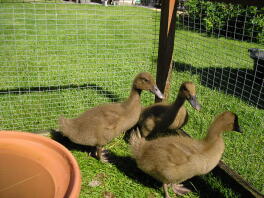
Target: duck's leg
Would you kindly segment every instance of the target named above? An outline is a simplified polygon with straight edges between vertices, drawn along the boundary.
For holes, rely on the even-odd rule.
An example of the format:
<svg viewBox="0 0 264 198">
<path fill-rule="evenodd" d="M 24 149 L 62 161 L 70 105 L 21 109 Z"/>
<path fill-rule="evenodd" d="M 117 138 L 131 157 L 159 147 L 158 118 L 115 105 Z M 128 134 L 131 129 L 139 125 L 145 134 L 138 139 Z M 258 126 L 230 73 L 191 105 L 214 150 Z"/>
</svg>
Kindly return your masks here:
<svg viewBox="0 0 264 198">
<path fill-rule="evenodd" d="M 93 147 L 92 148 L 86 151 L 87 155 L 92 157 L 97 158 L 97 148 Z"/>
<path fill-rule="evenodd" d="M 96 156 L 99 161 L 103 162 L 104 163 L 109 161 L 107 159 L 106 156 L 104 156 L 104 154 L 103 147 L 101 146 L 96 146 L 96 151 L 97 149 L 96 154 Z"/>
<path fill-rule="evenodd" d="M 183 184 L 173 184 L 171 185 L 173 190 L 175 194 L 179 195 L 183 195 L 190 192 L 192 191 L 190 190 L 189 189 L 184 187 Z"/>
<path fill-rule="evenodd" d="M 165 184 L 164 182 L 163 186 L 164 194 L 165 194 L 165 198 L 170 198 L 168 191 L 168 184 Z"/>
</svg>

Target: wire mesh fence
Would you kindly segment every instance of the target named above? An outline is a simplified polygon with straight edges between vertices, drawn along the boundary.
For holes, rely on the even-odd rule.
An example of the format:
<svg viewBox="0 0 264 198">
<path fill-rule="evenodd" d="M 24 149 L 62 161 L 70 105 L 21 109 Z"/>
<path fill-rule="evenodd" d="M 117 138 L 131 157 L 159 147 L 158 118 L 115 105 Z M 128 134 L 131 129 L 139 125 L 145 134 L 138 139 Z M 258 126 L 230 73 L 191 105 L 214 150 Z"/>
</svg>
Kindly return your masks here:
<svg viewBox="0 0 264 198">
<path fill-rule="evenodd" d="M 159 5 L 161 1 L 118 1 L 118 6 L 96 2 L 85 0 L 75 4 L 71 1 L 27 0 L 0 0 L 0 70 L 1 74 L 0 83 L 0 129 L 7 129 L 37 131 L 57 127 L 57 119 L 62 113 L 66 117 L 74 117 L 85 110 L 98 104 L 121 100 L 128 96 L 133 78 L 139 71 L 149 71 L 155 74 L 156 66 L 160 11 L 137 5 Z M 193 136 L 203 136 L 212 118 L 218 113 L 229 109 L 237 113 L 244 131 L 243 135 L 227 134 L 224 161 L 255 186 L 263 193 L 263 161 L 264 157 L 262 153 L 264 143 L 263 130 L 264 121 L 263 54 L 263 27 L 258 25 L 262 12 L 250 8 L 243 12 L 237 7 L 231 8 L 237 11 L 231 16 L 227 16 L 219 21 L 215 21 L 208 11 L 208 4 L 198 4 L 193 6 L 192 2 L 202 2 L 190 0 L 180 2 L 179 10 L 177 16 L 177 26 L 175 38 L 170 100 L 175 99 L 180 84 L 184 81 L 193 81 L 197 86 L 198 98 L 203 108 L 201 112 L 196 112 L 186 105 L 190 114 L 190 119 L 184 129 Z M 153 96 L 145 92 L 142 97 L 144 104 L 153 102 Z"/>
<path fill-rule="evenodd" d="M 133 78 L 139 71 L 153 71 L 153 55 L 156 48 L 156 44 L 159 21 L 159 12 L 154 9 L 144 8 L 137 5 L 131 5 L 131 1 L 119 1 L 120 6 L 104 6 L 100 3 L 87 2 L 78 4 L 72 2 L 54 1 L 15 1 L 3 0 L 0 4 L 0 43 L 1 47 L 0 54 L 0 68 L 1 73 L 0 88 L 0 115 L 1 129 L 10 129 L 36 131 L 56 127 L 58 116 L 62 114 L 69 117 L 73 117 L 88 108 L 102 103 L 121 100 L 128 96 Z M 145 98 L 152 97 L 147 94 Z"/>
<path fill-rule="evenodd" d="M 243 136 L 227 134 L 225 139 L 226 143 L 226 149 L 223 160 L 263 193 L 263 173 L 263 147 L 264 139 L 263 135 L 264 119 L 264 86 L 263 82 L 264 74 L 264 61 L 263 24 L 258 26 L 257 20 L 264 20 L 263 16 L 263 12 L 260 8 L 248 7 L 244 8 L 237 5 L 229 5 L 221 3 L 214 3 L 203 1 L 190 0 L 188 1 L 182 1 L 180 10 L 177 15 L 177 29 L 175 35 L 174 57 L 173 74 L 171 100 L 177 94 L 177 90 L 181 81 L 186 80 L 194 81 L 197 86 L 198 97 L 201 101 L 203 108 L 201 112 L 196 112 L 189 108 L 192 117 L 186 127 L 186 131 L 195 136 L 203 137 L 212 118 L 218 113 L 228 110 L 237 113 L 240 120 L 240 124 L 244 132 Z"/>
</svg>

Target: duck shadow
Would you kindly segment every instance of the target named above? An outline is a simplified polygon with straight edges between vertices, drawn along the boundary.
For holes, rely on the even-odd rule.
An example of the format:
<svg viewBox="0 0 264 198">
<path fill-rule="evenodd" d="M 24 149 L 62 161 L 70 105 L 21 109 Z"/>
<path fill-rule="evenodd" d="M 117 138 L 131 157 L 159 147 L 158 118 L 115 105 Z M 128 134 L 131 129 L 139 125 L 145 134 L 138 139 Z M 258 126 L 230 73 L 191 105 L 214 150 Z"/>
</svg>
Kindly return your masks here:
<svg viewBox="0 0 264 198">
<path fill-rule="evenodd" d="M 68 138 L 62 135 L 62 133 L 53 129 L 51 129 L 50 131 L 49 129 L 51 139 L 52 139 L 66 147 L 69 150 L 76 150 L 80 151 L 85 152 L 91 156 L 95 158 L 96 158 L 95 155 L 96 149 L 95 147 L 83 145 L 77 144 L 73 142 Z"/>
<path fill-rule="evenodd" d="M 134 159 L 128 156 L 120 156 L 113 152 L 109 150 L 105 154 L 109 162 L 117 168 L 121 172 L 138 183 L 147 187 L 161 190 L 161 194 L 162 192 L 161 188 L 163 184 L 145 173 L 138 168 L 136 163 Z M 204 178 L 198 176 L 190 179 L 182 183 L 193 192 L 198 193 L 201 198 L 208 198 L 213 197 L 218 198 L 222 198 L 225 196 L 217 189 L 213 189 Z M 56 141 L 63 145 L 70 150 L 77 150 L 82 152 L 86 152 L 88 154 L 92 154 L 89 156 L 96 158 L 94 154 L 96 150 L 95 147 L 82 145 L 74 143 L 66 137 L 64 136 L 58 131 L 51 129 L 50 134 L 51 138 Z M 179 135 L 187 135 L 183 133 Z M 182 131 L 176 131 L 180 133 Z"/>
<path fill-rule="evenodd" d="M 174 62 L 174 69 L 178 72 L 191 72 L 191 74 L 200 76 L 200 81 L 202 85 L 211 89 L 221 91 L 227 94 L 232 95 L 243 100 L 249 104 L 249 105 L 254 106 L 260 109 L 264 109 L 264 80 L 256 76 L 254 70 L 248 69 L 236 69 L 228 67 L 222 68 L 213 67 L 203 68 L 197 68 L 189 64 L 184 63 L 180 62 Z"/>
<path fill-rule="evenodd" d="M 161 190 L 161 193 L 164 193 L 161 189 L 162 185 L 162 183 L 153 178 L 142 171 L 138 168 L 136 163 L 135 160 L 128 156 L 119 156 L 114 153 L 110 151 L 109 150 L 108 157 L 109 163 L 113 164 L 118 170 L 124 173 L 124 174 L 138 183 L 147 187 Z M 200 197 L 203 198 L 211 198 L 209 197 L 223 198 L 224 194 L 219 191 L 218 189 L 214 189 L 201 177 L 192 177 L 191 179 L 184 182 L 182 183 L 193 192 L 198 193 Z M 198 192 L 197 191 L 199 188 Z"/>
<path fill-rule="evenodd" d="M 75 84 L 62 85 L 52 86 L 34 87 L 35 86 L 29 87 L 23 87 L 11 89 L 0 89 L 0 95 L 11 94 L 15 94 L 19 95 L 24 94 L 29 94 L 33 92 L 49 92 L 65 90 L 76 89 L 90 89 L 97 92 L 97 94 L 99 94 L 111 100 L 111 102 L 117 102 L 121 100 L 117 95 L 110 91 L 106 90 L 101 86 L 97 85 L 93 83 L 88 83 L 90 84 L 83 84 L 79 85 Z"/>
<path fill-rule="evenodd" d="M 188 136 L 180 131 L 182 130 L 180 129 L 167 129 L 161 132 L 163 133 L 158 132 L 160 131 L 155 131 L 155 130 L 150 134 L 146 137 L 146 140 L 151 140 L 156 139 L 161 137 L 174 136 L 180 136 L 178 135 L 184 136 Z"/>
<path fill-rule="evenodd" d="M 210 183 L 208 183 L 208 177 L 214 176 L 221 184 L 221 185 L 226 187 L 230 189 L 235 192 L 238 197 L 245 198 L 253 197 L 252 195 L 240 187 L 230 176 L 225 173 L 217 166 L 210 172 L 211 176 L 206 175 L 201 177 L 199 176 L 194 177 L 184 182 L 183 181 L 184 186 L 191 190 L 193 192 L 199 194 L 199 197 L 204 198 L 208 198 L 215 197 L 220 198 L 225 197 L 223 193 L 216 187 L 212 187 Z M 121 171 L 129 177 L 135 180 L 145 186 L 152 188 L 159 188 L 163 185 L 150 176 L 146 174 L 139 169 L 137 167 L 135 160 L 129 157 L 124 157 L 115 155 L 115 153 L 111 153 L 110 156 L 111 160 L 109 161 L 112 163 Z M 151 137 L 150 139 L 154 139 L 159 137 L 180 135 L 181 136 L 191 137 L 183 129 L 178 129 L 174 130 L 167 130 L 155 137 Z M 130 137 L 134 130 L 129 130 L 124 138 L 128 143 Z M 126 167 L 129 163 L 129 168 Z"/>
<path fill-rule="evenodd" d="M 162 137 L 171 136 L 181 135 L 184 136 L 189 136 L 181 129 L 167 129 L 163 131 L 161 132 L 163 133 L 161 133 L 157 131 L 155 131 L 150 134 L 146 137 L 147 140 L 151 140 Z M 135 130 L 136 131 L 138 126 L 136 125 L 130 129 L 126 131 L 123 138 L 126 143 L 130 143 L 129 142 L 132 132 L 133 134 Z"/>
<path fill-rule="evenodd" d="M 107 156 L 108 158 L 109 163 L 113 164 L 117 169 L 125 174 L 125 175 L 139 183 L 147 187 L 154 188 L 156 189 L 161 187 L 162 185 L 160 182 L 154 179 L 150 176 L 144 173 L 144 172 L 137 168 L 137 166 L 135 160 L 128 156 L 119 156 L 117 155 L 113 152 L 109 151 Z"/>
</svg>

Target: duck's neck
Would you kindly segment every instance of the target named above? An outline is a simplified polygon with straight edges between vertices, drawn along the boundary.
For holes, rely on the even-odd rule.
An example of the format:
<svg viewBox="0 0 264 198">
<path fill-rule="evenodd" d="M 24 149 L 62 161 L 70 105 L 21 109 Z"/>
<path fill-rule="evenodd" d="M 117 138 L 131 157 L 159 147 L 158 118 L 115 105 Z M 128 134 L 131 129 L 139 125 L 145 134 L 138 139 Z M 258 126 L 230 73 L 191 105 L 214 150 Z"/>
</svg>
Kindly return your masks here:
<svg viewBox="0 0 264 198">
<path fill-rule="evenodd" d="M 206 165 L 205 163 L 205 168 L 202 172 L 202 174 L 207 173 L 213 169 L 219 162 L 219 161 L 221 158 L 225 148 L 224 141 L 222 137 L 222 132 L 221 127 L 213 125 L 211 125 L 211 126 L 208 130 L 207 136 L 203 139 L 203 148 L 201 152 L 202 152 L 203 156 L 205 159 Z"/>
<path fill-rule="evenodd" d="M 222 139 L 222 134 L 223 130 L 221 126 L 219 125 L 217 125 L 213 123 L 209 128 L 206 136 L 204 139 L 206 142 L 214 142 L 219 139 Z"/>
<path fill-rule="evenodd" d="M 135 105 L 141 106 L 140 99 L 141 90 L 137 89 L 133 87 L 132 88 L 130 94 L 126 101 L 125 100 L 123 104 L 127 107 L 135 107 Z"/>
<path fill-rule="evenodd" d="M 173 108 L 170 109 L 176 113 L 179 111 L 179 110 L 183 105 L 186 99 L 184 98 L 186 97 L 182 97 L 179 93 L 176 99 L 172 104 Z"/>
</svg>

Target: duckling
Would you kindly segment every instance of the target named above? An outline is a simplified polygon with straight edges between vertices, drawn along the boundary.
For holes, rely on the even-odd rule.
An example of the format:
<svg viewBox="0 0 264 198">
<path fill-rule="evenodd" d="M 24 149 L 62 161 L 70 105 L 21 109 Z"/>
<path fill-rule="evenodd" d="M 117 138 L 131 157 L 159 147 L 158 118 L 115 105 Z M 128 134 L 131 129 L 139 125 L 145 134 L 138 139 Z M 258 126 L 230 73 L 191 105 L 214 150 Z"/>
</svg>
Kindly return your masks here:
<svg viewBox="0 0 264 198">
<path fill-rule="evenodd" d="M 196 91 L 194 83 L 190 82 L 184 82 L 181 86 L 178 93 L 177 97 L 174 103 L 168 104 L 162 102 L 151 105 L 143 109 L 138 123 L 138 127 L 139 127 L 143 137 L 151 136 L 162 130 L 171 129 L 178 129 L 182 127 L 187 123 L 188 119 L 188 113 L 183 105 L 184 105 L 185 100 L 188 100 L 192 107 L 198 110 L 202 109 L 196 98 Z"/>
<path fill-rule="evenodd" d="M 146 141 L 145 138 L 140 138 L 140 132 L 133 133 L 130 140 L 133 159 L 135 159 L 138 167 L 145 172 L 163 183 L 163 187 L 166 198 L 170 197 L 167 190 L 168 186 L 171 185 L 174 192 L 180 195 L 191 191 L 184 187 L 180 183 L 194 176 L 205 174 L 211 171 L 218 163 L 224 151 L 224 142 L 221 134 L 225 131 L 234 131 L 241 132 L 239 127 L 237 114 L 227 111 L 217 116 L 210 126 L 204 139 L 199 140 L 193 139 L 187 136 L 170 136 L 162 137 L 152 140 Z"/>
<path fill-rule="evenodd" d="M 139 118 L 141 110 L 140 94 L 142 90 L 147 90 L 153 93 L 158 97 L 162 99 L 164 97 L 158 88 L 153 78 L 148 72 L 143 72 L 138 74 L 135 78 L 133 82 L 132 88 L 128 99 L 121 103 L 113 103 L 100 105 L 96 107 L 90 109 L 83 113 L 78 117 L 73 119 L 59 118 L 59 129 L 63 134 L 65 136 L 75 143 L 83 145 L 94 146 L 96 147 L 96 156 L 100 161 L 104 162 L 106 161 L 102 153 L 102 147 L 112 140 L 114 138 L 118 136 L 123 132 L 129 129 L 136 124 Z"/>
</svg>

